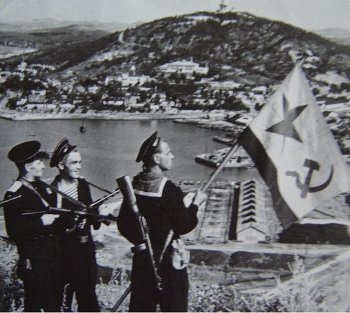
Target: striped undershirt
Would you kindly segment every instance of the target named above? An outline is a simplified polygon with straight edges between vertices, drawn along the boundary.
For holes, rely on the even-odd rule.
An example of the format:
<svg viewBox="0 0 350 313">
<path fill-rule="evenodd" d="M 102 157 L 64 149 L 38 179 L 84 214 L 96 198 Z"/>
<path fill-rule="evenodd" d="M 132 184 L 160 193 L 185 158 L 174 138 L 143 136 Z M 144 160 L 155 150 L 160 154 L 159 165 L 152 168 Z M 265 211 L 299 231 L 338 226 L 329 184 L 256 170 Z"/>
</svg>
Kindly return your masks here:
<svg viewBox="0 0 350 313">
<path fill-rule="evenodd" d="M 65 189 L 63 188 L 62 184 L 60 184 L 58 185 L 58 189 L 64 193 L 68 196 L 76 200 L 78 200 L 78 182 L 76 181 L 72 187 Z M 58 207 L 62 207 L 62 196 L 59 194 L 57 194 L 57 205 Z"/>
</svg>

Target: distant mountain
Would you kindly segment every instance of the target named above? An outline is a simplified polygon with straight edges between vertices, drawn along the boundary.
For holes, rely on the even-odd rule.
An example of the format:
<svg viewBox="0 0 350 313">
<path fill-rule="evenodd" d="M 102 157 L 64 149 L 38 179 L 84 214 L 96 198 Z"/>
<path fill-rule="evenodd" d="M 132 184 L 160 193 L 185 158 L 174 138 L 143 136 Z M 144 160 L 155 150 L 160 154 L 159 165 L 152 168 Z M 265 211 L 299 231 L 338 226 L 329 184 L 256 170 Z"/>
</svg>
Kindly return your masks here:
<svg viewBox="0 0 350 313">
<path fill-rule="evenodd" d="M 29 22 L 0 23 L 0 45 L 4 46 L 20 48 L 34 48 L 42 51 L 43 49 L 74 44 L 78 42 L 89 41 L 94 40 L 115 31 L 126 28 L 127 24 L 121 23 L 102 23 L 98 22 L 80 23 L 68 21 L 58 21 L 50 19 L 40 19 Z"/>
<path fill-rule="evenodd" d="M 322 36 L 339 44 L 346 45 L 350 45 L 350 30 L 346 29 L 338 28 L 328 28 L 326 29 L 319 30 L 313 31 L 321 36 Z"/>
<path fill-rule="evenodd" d="M 77 25 L 83 30 L 100 30 L 106 32 L 114 32 L 125 28 L 130 26 L 130 24 L 117 22 L 103 23 L 96 21 L 86 22 L 66 21 L 62 21 L 51 19 L 34 19 L 30 21 L 16 21 L 12 22 L 0 23 L 0 31 L 5 32 L 27 32 L 45 30 L 64 27 L 72 25 Z"/>
<path fill-rule="evenodd" d="M 0 45 L 20 48 L 21 47 L 27 47 L 36 48 L 40 51 L 50 48 L 89 40 L 93 40 L 106 35 L 108 32 L 96 29 L 85 29 L 78 25 L 70 25 L 62 27 L 27 31 L 26 32 L 20 31 L 0 31 Z"/>
<path fill-rule="evenodd" d="M 308 66 L 310 74 L 323 73 L 330 69 L 350 77 L 350 48 L 335 44 L 320 36 L 284 23 L 262 18 L 243 12 L 214 13 L 210 12 L 199 12 L 192 14 L 165 18 L 157 20 L 91 40 L 75 42 L 46 50 L 42 52 L 33 54 L 26 58 L 28 62 L 50 64 L 58 67 L 57 75 L 68 70 L 74 71 L 77 77 L 103 77 L 127 71 L 134 65 L 138 74 L 155 75 L 158 67 L 163 64 L 174 61 L 183 60 L 192 60 L 197 63 L 209 65 L 210 69 L 209 76 L 219 80 L 233 79 L 246 84 L 273 84 L 283 79 L 293 66 L 296 61 L 304 59 Z"/>
</svg>

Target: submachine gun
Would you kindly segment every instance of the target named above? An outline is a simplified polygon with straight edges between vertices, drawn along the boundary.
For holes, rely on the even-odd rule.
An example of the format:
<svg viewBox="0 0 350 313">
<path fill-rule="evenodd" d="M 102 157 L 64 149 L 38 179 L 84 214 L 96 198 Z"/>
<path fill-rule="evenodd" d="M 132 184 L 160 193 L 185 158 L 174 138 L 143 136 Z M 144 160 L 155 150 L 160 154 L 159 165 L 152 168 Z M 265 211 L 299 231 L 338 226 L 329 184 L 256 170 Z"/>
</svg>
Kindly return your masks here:
<svg viewBox="0 0 350 313">
<path fill-rule="evenodd" d="M 120 192 L 119 188 L 117 188 L 112 192 L 95 201 L 88 206 L 80 201 L 73 198 L 67 195 L 54 186 L 51 185 L 43 181 L 40 181 L 45 187 L 50 189 L 57 194 L 59 194 L 65 199 L 76 206 L 79 209 L 71 209 L 52 207 L 47 207 L 46 211 L 40 210 L 42 211 L 30 211 L 21 213 L 24 215 L 33 215 L 46 213 L 59 214 L 67 214 L 67 213 L 79 216 L 88 217 L 94 217 L 98 219 L 106 225 L 110 225 L 110 221 L 116 221 L 117 217 L 111 214 L 105 215 L 100 214 L 96 212 L 96 208 L 98 207 L 107 200 Z M 89 182 L 86 182 L 93 186 L 97 188 L 97 186 Z M 99 187 L 98 189 L 108 192 L 108 191 Z"/>
</svg>

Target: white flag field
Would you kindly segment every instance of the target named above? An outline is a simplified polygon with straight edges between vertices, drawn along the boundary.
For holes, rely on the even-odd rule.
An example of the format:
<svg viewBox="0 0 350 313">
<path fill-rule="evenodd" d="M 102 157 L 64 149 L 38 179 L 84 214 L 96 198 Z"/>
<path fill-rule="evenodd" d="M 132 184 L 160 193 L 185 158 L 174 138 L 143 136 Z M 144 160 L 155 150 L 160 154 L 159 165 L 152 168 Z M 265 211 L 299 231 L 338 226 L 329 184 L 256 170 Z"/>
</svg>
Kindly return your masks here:
<svg viewBox="0 0 350 313">
<path fill-rule="evenodd" d="M 350 171 L 342 156 L 339 148 L 325 120 L 309 86 L 299 63 L 285 79 L 281 85 L 255 118 L 244 131 L 238 140 L 254 161 L 260 174 L 270 189 L 275 211 L 285 229 L 325 201 L 339 194 L 350 190 Z"/>
</svg>

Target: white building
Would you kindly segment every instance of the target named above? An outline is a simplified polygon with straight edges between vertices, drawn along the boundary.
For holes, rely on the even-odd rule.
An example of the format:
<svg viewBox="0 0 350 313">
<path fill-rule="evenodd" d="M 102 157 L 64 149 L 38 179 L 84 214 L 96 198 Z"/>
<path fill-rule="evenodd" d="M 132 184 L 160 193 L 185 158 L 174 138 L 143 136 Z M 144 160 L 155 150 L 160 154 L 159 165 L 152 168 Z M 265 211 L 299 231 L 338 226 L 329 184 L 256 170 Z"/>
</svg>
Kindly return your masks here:
<svg viewBox="0 0 350 313">
<path fill-rule="evenodd" d="M 119 77 L 120 82 L 121 80 L 122 86 L 123 87 L 128 87 L 129 85 L 134 86 L 137 84 L 142 85 L 146 82 L 150 81 L 152 80 L 150 76 L 143 75 L 139 76 L 129 76 L 129 74 L 127 73 L 123 73 L 120 79 Z"/>
<path fill-rule="evenodd" d="M 45 102 L 46 96 L 46 90 L 44 89 L 40 90 L 33 90 L 31 91 L 31 95 L 28 96 L 28 102 L 35 102 L 40 103 Z"/>
<path fill-rule="evenodd" d="M 213 89 L 230 90 L 236 89 L 241 87 L 242 85 L 242 84 L 234 82 L 235 81 L 211 81 L 213 82 L 209 82 L 209 87 Z"/>
<path fill-rule="evenodd" d="M 27 110 L 31 110 L 36 109 L 39 111 L 43 111 L 42 112 L 50 110 L 54 110 L 56 107 L 56 105 L 51 103 L 29 103 L 25 106 Z"/>
<path fill-rule="evenodd" d="M 72 104 L 68 103 L 63 103 L 59 105 L 60 108 L 65 110 L 69 110 L 74 108 L 76 107 Z"/>
<path fill-rule="evenodd" d="M 170 63 L 164 64 L 159 67 L 160 71 L 167 75 L 169 75 L 174 73 L 185 74 L 187 78 L 188 77 L 192 77 L 194 72 L 195 73 L 205 75 L 209 72 L 209 67 L 205 66 L 201 66 L 197 63 L 190 61 L 183 60 L 181 61 L 177 61 Z"/>
</svg>

